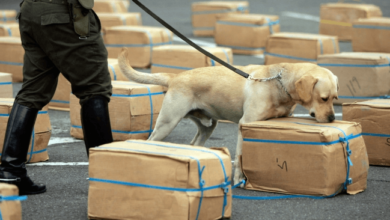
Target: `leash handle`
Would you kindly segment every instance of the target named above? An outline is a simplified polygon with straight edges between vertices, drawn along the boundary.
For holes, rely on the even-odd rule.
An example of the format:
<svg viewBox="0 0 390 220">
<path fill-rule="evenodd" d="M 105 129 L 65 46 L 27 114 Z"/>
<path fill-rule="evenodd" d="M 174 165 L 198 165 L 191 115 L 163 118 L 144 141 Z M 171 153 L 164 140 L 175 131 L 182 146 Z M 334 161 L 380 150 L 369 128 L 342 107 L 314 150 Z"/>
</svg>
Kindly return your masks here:
<svg viewBox="0 0 390 220">
<path fill-rule="evenodd" d="M 227 68 L 240 75 L 244 77 L 244 78 L 248 78 L 249 76 L 250 75 L 232 66 L 205 50 L 197 45 L 179 32 L 159 17 L 151 11 L 145 6 L 137 0 L 131 0 L 156 20 L 171 31 L 176 35 L 193 47 L 205 55 L 211 58 Z"/>
</svg>

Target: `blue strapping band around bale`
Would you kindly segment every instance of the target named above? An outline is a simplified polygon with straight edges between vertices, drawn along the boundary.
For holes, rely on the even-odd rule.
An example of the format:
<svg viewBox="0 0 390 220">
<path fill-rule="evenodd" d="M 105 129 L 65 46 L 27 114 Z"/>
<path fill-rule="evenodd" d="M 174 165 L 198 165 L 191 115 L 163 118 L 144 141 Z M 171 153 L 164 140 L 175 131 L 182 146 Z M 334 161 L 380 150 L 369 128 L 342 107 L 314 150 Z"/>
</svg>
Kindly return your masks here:
<svg viewBox="0 0 390 220">
<path fill-rule="evenodd" d="M 70 104 L 70 102 L 69 101 L 59 100 L 52 100 L 49 102 L 59 103 L 66 104 Z"/>
<path fill-rule="evenodd" d="M 165 187 L 143 184 L 135 183 L 119 181 L 112 180 L 108 180 L 97 178 L 89 178 L 89 181 L 93 181 L 109 183 L 116 184 L 131 186 L 140 187 L 150 188 L 162 190 L 176 191 L 187 192 L 201 192 L 201 195 L 197 213 L 196 219 L 198 219 L 200 211 L 203 198 L 203 191 L 210 190 L 220 188 L 224 188 L 224 201 L 222 215 L 223 217 L 224 213 L 225 207 L 227 203 L 227 193 L 230 185 L 230 181 L 226 181 L 227 179 L 223 162 L 221 164 L 224 172 L 225 180 L 222 184 L 208 187 L 204 187 L 205 182 L 202 178 L 202 176 L 205 166 L 202 167 L 199 160 L 197 158 L 190 156 L 174 154 L 170 154 L 158 152 L 152 152 L 140 150 L 124 148 L 117 148 L 97 147 L 100 149 L 114 149 L 145 153 L 152 153 L 160 155 L 174 156 L 179 157 L 185 157 L 193 159 L 197 161 L 198 168 L 199 182 L 199 188 L 197 189 L 176 188 L 172 187 Z M 188 150 L 198 150 L 195 149 L 180 147 L 168 145 L 148 143 L 143 142 L 131 141 L 125 141 L 131 143 L 137 143 L 150 145 L 155 146 L 172 148 L 176 148 Z M 208 151 L 199 149 L 200 151 L 208 153 L 212 153 L 217 156 L 220 161 L 222 160 L 218 155 L 213 152 Z"/>
<path fill-rule="evenodd" d="M 27 199 L 27 196 L 14 196 L 16 195 L 10 196 L 4 196 L 0 195 L 0 203 L 4 201 L 12 201 L 10 202 L 15 201 L 23 201 Z M 3 220 L 2 214 L 0 209 L 0 220 Z"/>
<path fill-rule="evenodd" d="M 318 39 L 318 41 L 320 45 L 320 54 L 323 54 L 324 53 L 323 48 L 323 43 L 321 39 Z"/>
<path fill-rule="evenodd" d="M 370 133 L 362 133 L 363 136 L 367 136 L 380 137 L 390 138 L 390 134 L 384 134 Z"/>
<path fill-rule="evenodd" d="M 170 65 L 156 64 L 152 64 L 152 66 L 159 67 L 168 68 L 175 69 L 190 70 L 194 68 L 185 67 L 175 66 Z"/>
<path fill-rule="evenodd" d="M 211 64 L 213 66 L 215 66 L 215 61 L 214 60 L 210 58 Z"/>
<path fill-rule="evenodd" d="M 312 59 L 297 57 L 285 55 L 272 53 L 265 52 L 265 55 L 269 56 L 273 56 L 283 58 L 292 59 L 306 61 L 310 62 L 314 62 L 318 61 L 316 59 Z"/>
<path fill-rule="evenodd" d="M 162 43 L 158 43 L 152 44 L 154 43 L 148 44 L 106 44 L 106 47 L 151 47 L 165 45 L 171 44 L 171 42 L 164 42 Z"/>
<path fill-rule="evenodd" d="M 108 64 L 108 67 L 112 70 L 114 78 L 114 82 L 115 81 L 117 80 L 116 71 L 115 73 L 115 68 L 110 64 Z"/>
<path fill-rule="evenodd" d="M 26 163 L 30 162 L 31 159 L 34 154 L 37 154 L 42 153 L 48 150 L 46 149 L 48 148 L 42 149 L 44 150 L 34 151 L 35 132 L 33 128 L 32 137 L 31 148 L 30 152 L 27 153 L 28 156 L 29 154 L 29 158 Z M 46 111 L 39 111 L 38 114 L 48 114 L 48 112 Z M 9 114 L 0 114 L 0 117 L 9 117 Z M 0 155 L 1 157 L 1 152 Z"/>
<path fill-rule="evenodd" d="M 7 65 L 22 66 L 23 66 L 23 63 L 10 62 L 4 61 L 0 61 L 0 64 Z"/>
<path fill-rule="evenodd" d="M 374 65 L 362 64 L 341 64 L 325 63 L 318 63 L 319 66 L 328 67 L 355 67 L 368 68 L 372 68 L 387 67 L 390 65 L 388 64 L 378 64 Z"/>
<path fill-rule="evenodd" d="M 389 95 L 385 95 L 383 96 L 338 96 L 339 98 L 346 99 L 389 99 L 390 97 Z"/>
<path fill-rule="evenodd" d="M 0 85 L 12 85 L 12 82 L 0 82 Z"/>
<path fill-rule="evenodd" d="M 2 16 L 3 18 L 1 19 L 5 22 L 13 20 L 15 20 L 15 18 L 13 17 L 7 18 L 6 13 L 5 15 L 5 11 L 2 11 Z"/>
<path fill-rule="evenodd" d="M 353 25 L 353 28 L 357 28 L 372 29 L 379 29 L 386 30 L 390 30 L 390 26 L 380 26 L 364 25 Z"/>
<path fill-rule="evenodd" d="M 333 197 L 339 193 L 342 189 L 347 190 L 347 185 L 352 183 L 352 179 L 349 178 L 350 166 L 353 166 L 350 156 L 352 152 L 349 148 L 349 140 L 362 136 L 362 134 L 352 135 L 354 134 L 348 135 L 341 129 L 337 127 L 333 126 L 320 125 L 314 124 L 295 122 L 287 122 L 290 123 L 313 126 L 326 127 L 334 128 L 342 132 L 344 136 L 339 138 L 340 139 L 335 141 L 329 142 L 317 142 L 295 141 L 268 140 L 254 139 L 244 138 L 244 141 L 251 142 L 277 143 L 288 144 L 314 145 L 329 145 L 339 143 L 346 143 L 347 166 L 347 172 L 346 179 L 342 187 L 333 194 L 328 196 L 320 196 L 298 195 L 291 195 L 279 196 L 263 197 L 243 196 L 233 195 L 233 198 L 239 199 L 254 200 L 273 200 L 277 199 L 300 198 L 304 198 L 321 199 Z M 239 183 L 233 186 L 232 188 L 235 188 L 242 184 L 245 184 L 245 179 Z"/>
<path fill-rule="evenodd" d="M 12 36 L 12 30 L 8 27 L 4 25 L 0 25 L 0 27 L 1 27 L 7 30 L 9 36 Z"/>
</svg>

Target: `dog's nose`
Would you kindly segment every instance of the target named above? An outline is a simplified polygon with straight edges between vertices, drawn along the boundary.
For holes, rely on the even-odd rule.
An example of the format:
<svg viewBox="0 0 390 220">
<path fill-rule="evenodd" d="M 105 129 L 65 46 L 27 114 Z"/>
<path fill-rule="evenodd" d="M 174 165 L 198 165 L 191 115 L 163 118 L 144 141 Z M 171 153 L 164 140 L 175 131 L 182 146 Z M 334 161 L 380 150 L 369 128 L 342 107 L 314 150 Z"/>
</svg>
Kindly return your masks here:
<svg viewBox="0 0 390 220">
<path fill-rule="evenodd" d="M 313 112 L 309 114 L 313 117 L 315 117 L 315 113 Z"/>
<path fill-rule="evenodd" d="M 329 122 L 333 122 L 335 119 L 335 115 L 333 114 L 328 116 L 328 120 Z"/>
</svg>

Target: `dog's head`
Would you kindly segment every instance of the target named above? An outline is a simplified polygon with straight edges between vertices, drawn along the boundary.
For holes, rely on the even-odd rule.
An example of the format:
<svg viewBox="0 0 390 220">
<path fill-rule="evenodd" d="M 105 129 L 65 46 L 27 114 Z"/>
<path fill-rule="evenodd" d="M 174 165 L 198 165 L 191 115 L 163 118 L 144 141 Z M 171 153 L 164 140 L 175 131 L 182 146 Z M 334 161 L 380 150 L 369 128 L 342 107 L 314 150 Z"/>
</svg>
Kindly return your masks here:
<svg viewBox="0 0 390 220">
<path fill-rule="evenodd" d="M 338 78 L 330 71 L 321 67 L 317 67 L 305 73 L 300 79 L 295 82 L 295 87 L 301 103 L 306 109 L 308 109 L 311 116 L 316 118 L 317 121 L 323 123 L 331 122 L 335 120 L 335 115 L 333 105 L 333 100 L 338 98 Z"/>
</svg>

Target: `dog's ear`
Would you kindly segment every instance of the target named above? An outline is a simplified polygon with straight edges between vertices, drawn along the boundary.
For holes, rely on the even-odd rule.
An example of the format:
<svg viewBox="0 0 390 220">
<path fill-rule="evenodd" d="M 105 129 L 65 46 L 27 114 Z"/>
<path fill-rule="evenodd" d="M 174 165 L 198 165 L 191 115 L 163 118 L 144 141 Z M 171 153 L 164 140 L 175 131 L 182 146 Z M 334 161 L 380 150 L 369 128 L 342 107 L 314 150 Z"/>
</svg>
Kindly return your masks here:
<svg viewBox="0 0 390 220">
<path fill-rule="evenodd" d="M 295 82 L 295 87 L 299 97 L 304 103 L 308 102 L 311 100 L 314 87 L 318 81 L 318 78 L 316 78 L 311 74 L 304 74 L 299 80 Z"/>
</svg>

